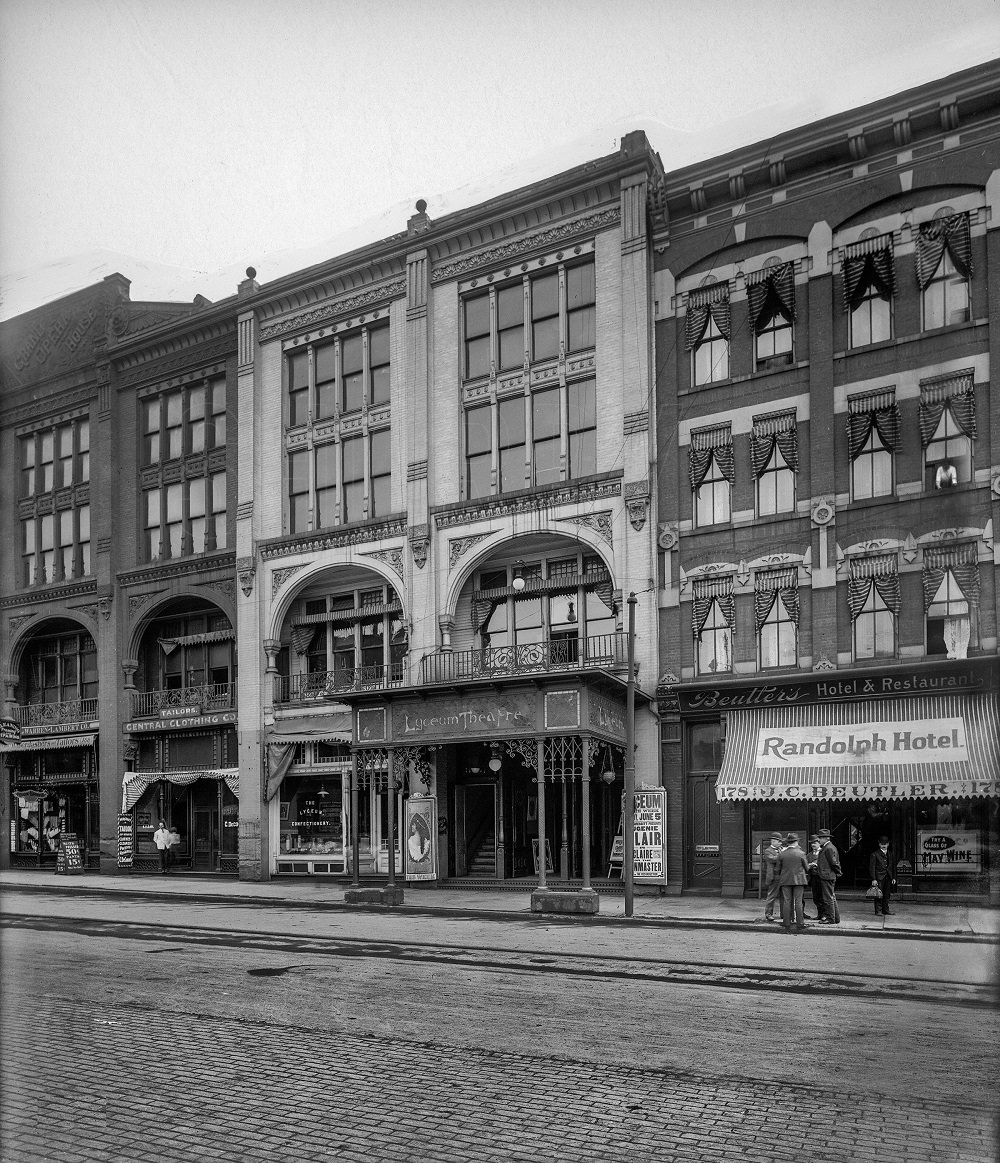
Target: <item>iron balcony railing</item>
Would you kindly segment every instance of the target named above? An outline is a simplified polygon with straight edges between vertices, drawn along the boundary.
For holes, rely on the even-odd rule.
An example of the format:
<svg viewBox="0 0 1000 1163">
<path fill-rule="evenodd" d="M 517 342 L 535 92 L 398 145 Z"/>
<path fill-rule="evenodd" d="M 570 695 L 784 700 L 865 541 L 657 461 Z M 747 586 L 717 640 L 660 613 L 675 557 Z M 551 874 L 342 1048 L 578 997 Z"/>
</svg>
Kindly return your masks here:
<svg viewBox="0 0 1000 1163">
<path fill-rule="evenodd" d="M 15 708 L 14 717 L 21 727 L 65 724 L 72 723 L 92 722 L 98 720 L 98 698 L 84 698 L 67 701 L 21 705 Z"/>
<path fill-rule="evenodd" d="M 374 665 L 287 676 L 278 676 L 274 681 L 274 704 L 305 703 L 335 699 L 339 694 L 354 691 L 383 689 L 403 685 L 406 667 L 403 662 L 395 662 L 388 665 Z"/>
<path fill-rule="evenodd" d="M 445 683 L 480 678 L 514 677 L 531 673 L 602 669 L 615 669 L 627 666 L 627 636 L 624 631 L 582 639 L 563 639 L 484 649 L 436 653 L 422 658 L 422 680 L 424 684 Z"/>
<path fill-rule="evenodd" d="M 132 696 L 133 717 L 157 715 L 162 711 L 174 708 L 197 708 L 203 713 L 221 710 L 236 709 L 236 683 L 231 683 L 194 685 L 163 690 L 145 691 L 135 691 Z"/>
</svg>

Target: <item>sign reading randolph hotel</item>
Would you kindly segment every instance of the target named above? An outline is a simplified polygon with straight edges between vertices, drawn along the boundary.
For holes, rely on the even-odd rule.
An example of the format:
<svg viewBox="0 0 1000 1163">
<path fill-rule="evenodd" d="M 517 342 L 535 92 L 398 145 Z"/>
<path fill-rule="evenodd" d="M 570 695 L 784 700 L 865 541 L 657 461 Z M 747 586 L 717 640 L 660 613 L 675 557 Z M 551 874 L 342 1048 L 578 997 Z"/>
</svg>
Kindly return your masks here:
<svg viewBox="0 0 1000 1163">
<path fill-rule="evenodd" d="M 863 723 L 827 726 L 820 734 L 815 727 L 786 727 L 776 731 L 761 728 L 757 734 L 757 746 L 754 768 L 783 770 L 790 766 L 843 769 L 847 766 L 876 764 L 899 765 L 966 762 L 969 758 L 964 720 L 957 718 L 922 722 L 917 726 L 893 729 L 884 723 Z"/>
</svg>

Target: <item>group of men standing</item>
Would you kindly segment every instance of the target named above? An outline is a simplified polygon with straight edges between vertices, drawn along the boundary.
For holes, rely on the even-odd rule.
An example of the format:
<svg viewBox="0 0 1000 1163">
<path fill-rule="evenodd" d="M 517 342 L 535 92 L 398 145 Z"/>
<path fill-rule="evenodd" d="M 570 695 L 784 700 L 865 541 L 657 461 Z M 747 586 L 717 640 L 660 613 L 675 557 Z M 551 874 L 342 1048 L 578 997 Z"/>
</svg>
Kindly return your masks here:
<svg viewBox="0 0 1000 1163">
<path fill-rule="evenodd" d="M 764 915 L 766 920 L 775 922 L 774 907 L 780 896 L 781 923 L 786 933 L 801 933 L 805 926 L 804 896 L 806 887 L 811 881 L 820 924 L 840 924 L 840 912 L 835 892 L 836 881 L 842 872 L 838 850 L 832 842 L 829 830 L 822 829 L 810 838 L 810 850 L 808 854 L 800 848 L 798 834 L 773 832 L 763 853 L 764 885 L 767 892 Z"/>
</svg>

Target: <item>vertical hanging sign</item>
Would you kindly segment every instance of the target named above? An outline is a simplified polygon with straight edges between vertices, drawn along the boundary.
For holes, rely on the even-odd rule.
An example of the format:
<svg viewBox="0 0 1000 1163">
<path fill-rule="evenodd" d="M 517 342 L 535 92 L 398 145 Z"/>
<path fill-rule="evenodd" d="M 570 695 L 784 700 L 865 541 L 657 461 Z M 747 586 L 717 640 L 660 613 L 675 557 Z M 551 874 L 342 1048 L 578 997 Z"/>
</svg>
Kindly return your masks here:
<svg viewBox="0 0 1000 1163">
<path fill-rule="evenodd" d="M 405 834 L 403 846 L 405 877 L 407 881 L 433 880 L 437 878 L 437 799 L 433 796 L 420 796 L 410 795 L 405 802 Z"/>
<path fill-rule="evenodd" d="M 633 878 L 636 882 L 662 884 L 667 884 L 665 814 L 665 790 L 661 788 L 640 789 L 634 793 L 633 860 Z"/>
<path fill-rule="evenodd" d="M 132 867 L 134 855 L 134 843 L 133 820 L 131 813 L 125 812 L 118 815 L 118 824 L 117 863 L 119 867 Z"/>
</svg>

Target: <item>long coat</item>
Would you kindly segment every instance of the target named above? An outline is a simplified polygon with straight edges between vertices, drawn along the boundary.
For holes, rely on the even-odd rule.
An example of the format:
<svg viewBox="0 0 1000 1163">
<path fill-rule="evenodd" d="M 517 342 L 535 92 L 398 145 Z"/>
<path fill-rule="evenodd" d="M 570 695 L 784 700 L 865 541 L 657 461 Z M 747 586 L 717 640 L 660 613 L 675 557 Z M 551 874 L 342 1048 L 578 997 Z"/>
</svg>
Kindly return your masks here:
<svg viewBox="0 0 1000 1163">
<path fill-rule="evenodd" d="M 829 841 L 824 844 L 819 853 L 817 860 L 817 874 L 821 880 L 833 882 L 842 875 L 842 871 L 837 848 Z"/>
<path fill-rule="evenodd" d="M 794 845 L 784 849 L 779 856 L 777 865 L 778 883 L 780 887 L 799 886 L 804 886 L 808 883 L 807 864 L 805 853 L 798 846 Z"/>
</svg>

